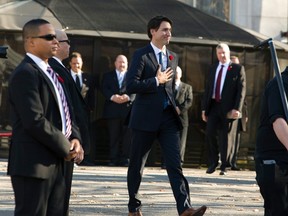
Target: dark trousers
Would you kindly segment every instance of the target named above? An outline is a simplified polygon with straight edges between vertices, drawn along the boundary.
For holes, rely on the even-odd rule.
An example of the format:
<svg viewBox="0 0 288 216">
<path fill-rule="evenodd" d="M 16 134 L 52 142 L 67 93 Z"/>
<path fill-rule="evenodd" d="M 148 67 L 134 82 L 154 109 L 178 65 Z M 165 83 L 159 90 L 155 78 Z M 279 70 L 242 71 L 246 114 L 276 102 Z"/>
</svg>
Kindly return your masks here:
<svg viewBox="0 0 288 216">
<path fill-rule="evenodd" d="M 128 183 L 129 201 L 128 206 L 130 212 L 134 212 L 141 208 L 141 202 L 139 199 L 138 192 L 140 185 L 145 164 L 153 143 L 156 138 L 157 138 L 160 144 L 162 152 L 164 155 L 167 171 L 171 187 L 177 204 L 177 209 L 179 214 L 183 213 L 186 209 L 191 207 L 189 187 L 188 183 L 182 172 L 179 144 L 179 127 L 176 120 L 175 114 L 171 108 L 163 112 L 162 121 L 158 131 L 152 132 L 143 131 L 132 129 L 132 143 L 130 153 L 130 160 L 127 179 Z"/>
<path fill-rule="evenodd" d="M 63 174 L 62 166 L 57 166 L 56 171 L 47 179 L 42 179 L 30 177 L 16 176 L 11 176 L 11 180 L 14 192 L 15 198 L 15 216 L 63 216 L 64 199 L 65 189 L 65 184 Z"/>
<path fill-rule="evenodd" d="M 264 200 L 264 204 L 265 212 L 264 216 L 288 216 L 288 165 L 283 165 L 278 163 L 279 164 L 263 164 L 263 160 L 256 159 L 255 163 L 256 171 L 256 180 L 259 186 L 261 194 Z"/>
<path fill-rule="evenodd" d="M 125 126 L 125 121 L 126 120 L 122 119 L 112 118 L 114 119 L 107 119 L 107 123 L 109 134 L 110 156 L 110 161 L 114 163 L 118 163 L 122 160 L 128 159 L 129 157 L 129 151 L 131 140 L 131 136 L 130 131 L 126 125 Z M 122 147 L 121 149 L 119 148 Z"/>
<path fill-rule="evenodd" d="M 74 166 L 74 162 L 66 161 L 64 163 L 64 171 L 65 181 L 66 189 L 65 194 L 64 207 L 64 211 L 63 215 L 66 216 L 70 215 L 69 214 L 69 204 L 71 192 L 72 182 Z"/>
<path fill-rule="evenodd" d="M 206 129 L 206 140 L 208 152 L 208 166 L 215 166 L 215 168 L 218 164 L 219 157 L 219 153 L 220 151 L 221 166 L 221 170 L 224 170 L 227 166 L 228 156 L 228 152 L 231 152 L 231 145 L 228 146 L 228 139 L 229 125 L 231 124 L 232 120 L 227 119 L 225 114 L 222 111 L 221 104 L 219 103 L 214 102 L 212 106 L 211 110 L 209 114 Z"/>
</svg>

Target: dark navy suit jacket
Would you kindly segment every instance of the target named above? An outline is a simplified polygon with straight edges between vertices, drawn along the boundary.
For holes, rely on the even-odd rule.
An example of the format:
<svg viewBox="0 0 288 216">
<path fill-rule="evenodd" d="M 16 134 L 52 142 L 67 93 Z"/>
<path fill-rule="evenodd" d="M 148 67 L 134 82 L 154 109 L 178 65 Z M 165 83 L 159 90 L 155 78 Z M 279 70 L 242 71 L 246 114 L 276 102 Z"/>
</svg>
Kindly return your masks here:
<svg viewBox="0 0 288 216">
<path fill-rule="evenodd" d="M 158 63 L 153 49 L 150 44 L 145 47 L 138 50 L 134 53 L 131 64 L 128 71 L 126 75 L 127 82 L 127 86 L 126 88 L 128 93 L 135 93 L 136 97 L 133 104 L 130 117 L 129 126 L 130 128 L 146 131 L 154 131 L 158 130 L 161 122 L 161 118 L 163 113 L 163 92 L 165 91 L 167 95 L 175 113 L 176 118 L 180 128 L 183 128 L 179 117 L 176 111 L 176 106 L 174 97 L 175 83 L 175 73 L 178 62 L 176 54 L 172 52 L 167 49 L 168 61 L 168 67 L 172 68 L 174 72 L 173 79 L 166 83 L 164 87 L 160 86 L 157 86 L 156 75 L 158 67 Z"/>
</svg>

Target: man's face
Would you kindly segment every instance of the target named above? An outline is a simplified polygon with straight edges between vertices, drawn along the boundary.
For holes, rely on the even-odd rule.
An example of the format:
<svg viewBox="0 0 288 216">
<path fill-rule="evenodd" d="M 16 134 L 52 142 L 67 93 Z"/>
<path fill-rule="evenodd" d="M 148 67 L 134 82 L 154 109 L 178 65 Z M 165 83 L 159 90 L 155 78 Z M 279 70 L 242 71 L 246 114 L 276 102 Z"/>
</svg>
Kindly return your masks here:
<svg viewBox="0 0 288 216">
<path fill-rule="evenodd" d="M 157 46 L 158 48 L 162 48 L 165 45 L 169 44 L 172 34 L 171 35 L 172 29 L 170 23 L 166 21 L 163 21 L 160 25 L 158 30 L 154 29 L 151 29 L 152 39 L 153 44 Z"/>
<path fill-rule="evenodd" d="M 59 44 L 55 37 L 52 40 L 43 38 L 35 38 L 38 36 L 55 35 L 55 31 L 53 26 L 50 24 L 45 24 L 40 26 L 39 27 L 39 31 L 38 35 L 30 35 L 32 36 L 27 39 L 27 43 L 29 43 L 29 52 L 31 52 L 36 55 L 40 58 L 44 60 L 50 58 L 55 55 L 58 49 Z"/>
<path fill-rule="evenodd" d="M 230 53 L 229 49 L 224 47 L 225 48 L 221 48 L 217 49 L 217 57 L 220 63 L 221 62 L 223 64 L 224 64 L 230 60 Z"/>
<path fill-rule="evenodd" d="M 57 38 L 59 42 L 59 48 L 57 52 L 57 55 L 55 55 L 61 59 L 61 60 L 65 59 L 69 57 L 70 46 L 68 38 L 66 34 L 64 35 L 60 36 L 62 37 Z"/>
<path fill-rule="evenodd" d="M 77 73 L 82 71 L 82 64 L 83 66 L 82 58 L 78 57 L 75 57 L 71 59 L 70 64 L 71 69 L 75 72 L 77 72 Z"/>
<path fill-rule="evenodd" d="M 115 68 L 120 72 L 126 72 L 128 67 L 128 62 L 126 57 L 124 56 L 118 56 L 115 62 Z"/>
</svg>

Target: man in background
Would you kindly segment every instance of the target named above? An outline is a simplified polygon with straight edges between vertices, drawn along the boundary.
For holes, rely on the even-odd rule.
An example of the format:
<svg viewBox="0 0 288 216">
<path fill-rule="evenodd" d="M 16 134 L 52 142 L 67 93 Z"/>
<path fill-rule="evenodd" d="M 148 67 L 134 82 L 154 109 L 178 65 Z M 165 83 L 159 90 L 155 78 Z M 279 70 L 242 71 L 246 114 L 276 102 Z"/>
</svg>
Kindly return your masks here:
<svg viewBox="0 0 288 216">
<path fill-rule="evenodd" d="M 109 136 L 110 159 L 109 166 L 121 165 L 128 166 L 129 151 L 130 147 L 131 139 L 130 131 L 125 123 L 127 116 L 130 111 L 135 95 L 128 94 L 126 90 L 126 81 L 125 79 L 128 66 L 128 62 L 126 56 L 122 55 L 117 55 L 115 62 L 115 70 L 105 73 L 103 78 L 102 85 L 102 91 L 105 98 L 105 101 L 103 113 L 103 118 L 106 119 L 108 128 Z"/>
<path fill-rule="evenodd" d="M 232 146 L 230 154 L 228 156 L 228 162 L 231 167 L 231 170 L 238 171 L 242 170 L 238 167 L 237 163 L 237 159 L 240 145 L 240 140 L 241 134 L 242 132 L 246 132 L 247 128 L 248 116 L 248 108 L 247 103 L 245 98 L 244 101 L 243 106 L 241 112 L 241 117 L 237 120 L 239 121 L 234 121 L 229 133 L 228 143 L 229 142 L 231 142 L 231 146 Z M 231 56 L 230 58 L 232 63 L 239 64 L 240 64 L 239 58 L 236 56 Z"/>
<path fill-rule="evenodd" d="M 83 127 L 83 133 L 81 134 L 84 138 L 85 135 L 85 148 L 86 148 L 85 152 L 85 156 L 84 161 L 79 165 L 93 165 L 93 163 L 91 163 L 89 159 L 89 155 L 91 147 L 91 139 L 89 131 L 91 130 L 90 119 L 90 115 L 93 111 L 95 107 L 95 81 L 93 77 L 89 74 L 85 72 L 82 71 L 83 63 L 82 57 L 80 53 L 76 52 L 72 52 L 72 53 L 69 58 L 70 72 L 71 75 L 75 83 L 78 90 L 81 94 L 86 104 L 85 106 L 86 112 L 87 117 L 82 120 L 78 121 L 84 124 L 79 125 L 80 128 Z M 88 126 L 88 129 L 85 128 Z M 86 119 L 88 119 L 88 123 L 87 121 Z"/>
<path fill-rule="evenodd" d="M 175 96 L 176 108 L 180 114 L 179 116 L 183 126 L 183 128 L 180 133 L 180 150 L 181 162 L 183 166 L 184 161 L 186 145 L 187 136 L 189 123 L 189 118 L 188 113 L 189 109 L 192 105 L 193 99 L 192 86 L 181 81 L 182 74 L 182 70 L 178 65 L 176 69 L 175 80 Z"/>
<path fill-rule="evenodd" d="M 228 142 L 228 135 L 230 126 L 237 119 L 241 117 L 241 112 L 246 92 L 246 81 L 245 70 L 243 66 L 231 62 L 230 57 L 230 50 L 228 44 L 221 43 L 216 47 L 216 51 L 218 62 L 211 67 L 209 71 L 208 80 L 205 90 L 202 102 L 202 120 L 206 122 L 206 138 L 208 153 L 208 168 L 206 172 L 208 174 L 214 173 L 218 165 L 219 157 L 219 152 L 221 163 L 220 170 L 220 175 L 226 175 L 226 168 L 228 165 L 228 155 L 231 150 L 231 142 Z"/>
</svg>

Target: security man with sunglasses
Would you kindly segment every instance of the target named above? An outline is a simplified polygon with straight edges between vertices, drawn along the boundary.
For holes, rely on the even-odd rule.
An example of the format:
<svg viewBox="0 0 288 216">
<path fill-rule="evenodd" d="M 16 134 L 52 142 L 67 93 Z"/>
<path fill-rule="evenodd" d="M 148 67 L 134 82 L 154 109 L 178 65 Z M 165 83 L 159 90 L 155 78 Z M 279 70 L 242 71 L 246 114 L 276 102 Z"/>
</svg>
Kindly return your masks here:
<svg viewBox="0 0 288 216">
<path fill-rule="evenodd" d="M 23 37 L 26 56 L 12 73 L 9 82 L 9 98 L 12 126 L 12 137 L 8 162 L 8 175 L 10 175 L 15 197 L 15 216 L 32 215 L 46 216 L 44 215 L 63 216 L 64 212 L 64 206 L 65 182 L 63 166 L 65 160 L 79 163 L 83 160 L 84 152 L 80 143 L 80 134 L 78 129 L 74 123 L 73 113 L 69 96 L 66 91 L 62 81 L 58 74 L 52 69 L 48 63 L 48 59 L 55 55 L 59 47 L 59 43 L 56 39 L 54 27 L 47 21 L 42 19 L 35 19 L 26 23 L 23 28 Z"/>
</svg>

